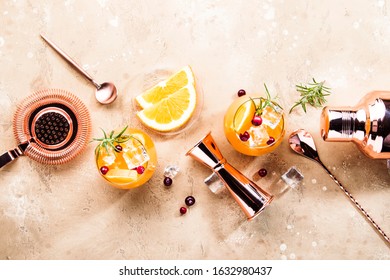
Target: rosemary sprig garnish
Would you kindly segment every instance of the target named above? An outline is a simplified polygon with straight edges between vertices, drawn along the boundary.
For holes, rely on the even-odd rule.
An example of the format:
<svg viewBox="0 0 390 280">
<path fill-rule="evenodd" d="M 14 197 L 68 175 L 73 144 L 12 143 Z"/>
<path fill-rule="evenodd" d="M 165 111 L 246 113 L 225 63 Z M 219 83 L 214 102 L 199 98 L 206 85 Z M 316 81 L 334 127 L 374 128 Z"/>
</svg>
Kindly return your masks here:
<svg viewBox="0 0 390 280">
<path fill-rule="evenodd" d="M 266 91 L 266 98 L 261 97 L 260 100 L 260 102 L 258 106 L 256 105 L 254 100 L 250 97 L 249 97 L 251 100 L 255 108 L 256 108 L 255 115 L 260 116 L 265 108 L 269 106 L 270 107 L 274 110 L 276 111 L 276 109 L 275 105 L 282 109 L 282 107 L 274 101 L 272 100 L 278 98 L 277 96 L 274 98 L 272 98 L 267 87 L 265 83 L 264 82 L 264 86 Z"/>
<path fill-rule="evenodd" d="M 117 152 L 121 152 L 114 146 L 115 141 L 118 144 L 126 142 L 130 139 L 131 135 L 124 135 L 124 133 L 128 127 L 127 125 L 123 130 L 118 133 L 118 134 L 114 135 L 114 131 L 111 131 L 110 135 L 106 135 L 108 134 L 102 129 L 103 133 L 103 137 L 101 138 L 93 138 L 94 141 L 98 141 L 100 142 L 95 149 L 95 154 L 98 156 L 102 147 L 105 149 L 107 153 L 109 153 L 109 149 L 112 149 Z"/>
<path fill-rule="evenodd" d="M 299 101 L 295 102 L 295 104 L 290 109 L 289 113 L 291 113 L 294 108 L 300 105 L 306 114 L 306 104 L 310 105 L 317 108 L 323 106 L 327 101 L 325 97 L 330 95 L 330 88 L 323 85 L 326 81 L 318 82 L 313 78 L 313 82 L 306 85 L 296 85 L 296 89 L 300 94 L 301 97 Z"/>
</svg>

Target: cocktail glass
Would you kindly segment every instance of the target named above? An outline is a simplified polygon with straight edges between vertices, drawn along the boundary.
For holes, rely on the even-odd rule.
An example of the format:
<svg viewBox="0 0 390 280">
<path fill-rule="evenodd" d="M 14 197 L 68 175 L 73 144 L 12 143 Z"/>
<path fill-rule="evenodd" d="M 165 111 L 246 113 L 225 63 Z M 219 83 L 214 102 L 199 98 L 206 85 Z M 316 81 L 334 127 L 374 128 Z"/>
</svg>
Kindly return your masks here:
<svg viewBox="0 0 390 280">
<path fill-rule="evenodd" d="M 96 165 L 101 176 L 114 187 L 124 189 L 128 189 L 138 187 L 147 182 L 152 176 L 156 168 L 157 160 L 156 150 L 153 142 L 149 135 L 141 130 L 134 128 L 126 128 L 121 131 L 119 130 L 112 132 L 108 135 L 104 132 L 104 138 L 94 140 L 100 140 L 100 144 L 95 148 Z M 107 139 L 112 138 L 105 143 L 100 139 Z"/>
<path fill-rule="evenodd" d="M 231 104 L 226 113 L 224 119 L 224 132 L 227 139 L 234 149 L 243 154 L 254 156 L 259 156 L 271 152 L 281 144 L 285 132 L 284 127 L 284 117 L 283 110 L 277 102 L 271 100 L 267 90 L 267 98 L 261 97 L 252 97 L 245 95 L 238 98 Z"/>
</svg>

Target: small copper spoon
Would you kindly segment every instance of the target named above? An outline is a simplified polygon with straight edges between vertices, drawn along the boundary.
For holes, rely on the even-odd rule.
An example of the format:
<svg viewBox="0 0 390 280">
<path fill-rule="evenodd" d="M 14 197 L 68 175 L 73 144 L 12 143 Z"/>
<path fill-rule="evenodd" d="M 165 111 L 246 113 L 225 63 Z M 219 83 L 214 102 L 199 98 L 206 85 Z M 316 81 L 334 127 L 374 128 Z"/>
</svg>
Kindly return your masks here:
<svg viewBox="0 0 390 280">
<path fill-rule="evenodd" d="M 42 39 L 50 46 L 63 58 L 71 65 L 87 78 L 96 87 L 95 96 L 98 102 L 105 105 L 113 102 L 117 97 L 117 90 L 114 84 L 110 82 L 105 82 L 101 84 L 97 83 L 85 70 L 68 55 L 55 44 L 50 40 L 41 34 Z"/>
<path fill-rule="evenodd" d="M 336 178 L 328 169 L 322 162 L 319 157 L 312 135 L 303 129 L 298 129 L 290 135 L 289 139 L 289 143 L 292 150 L 301 155 L 307 158 L 315 161 L 321 165 L 325 169 L 328 174 L 340 188 L 344 193 L 354 204 L 357 208 L 366 218 L 373 226 L 377 231 L 387 242 L 389 247 L 390 241 L 389 237 L 385 233 L 361 206 L 350 193 Z"/>
</svg>

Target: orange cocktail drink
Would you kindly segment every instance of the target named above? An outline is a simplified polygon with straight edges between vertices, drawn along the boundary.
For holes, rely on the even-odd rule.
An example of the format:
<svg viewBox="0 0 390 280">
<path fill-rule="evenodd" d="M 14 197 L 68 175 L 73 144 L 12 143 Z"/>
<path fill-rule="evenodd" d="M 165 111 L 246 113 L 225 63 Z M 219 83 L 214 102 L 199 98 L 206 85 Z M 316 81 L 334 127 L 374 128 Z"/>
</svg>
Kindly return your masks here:
<svg viewBox="0 0 390 280">
<path fill-rule="evenodd" d="M 257 156 L 272 152 L 275 148 L 279 146 L 282 141 L 284 134 L 284 121 L 283 110 L 279 104 L 271 100 L 267 89 L 267 97 L 252 97 L 245 95 L 238 98 L 232 103 L 225 114 L 224 123 L 224 130 L 226 138 L 236 151 L 247 155 Z"/>
<path fill-rule="evenodd" d="M 156 150 L 153 142 L 149 135 L 138 129 L 127 127 L 120 131 L 111 132 L 109 135 L 104 132 L 104 137 L 96 140 L 100 142 L 95 150 L 96 164 L 99 172 L 105 180 L 115 187 L 126 189 L 138 187 L 147 182 L 152 176 L 156 168 L 157 160 Z"/>
</svg>

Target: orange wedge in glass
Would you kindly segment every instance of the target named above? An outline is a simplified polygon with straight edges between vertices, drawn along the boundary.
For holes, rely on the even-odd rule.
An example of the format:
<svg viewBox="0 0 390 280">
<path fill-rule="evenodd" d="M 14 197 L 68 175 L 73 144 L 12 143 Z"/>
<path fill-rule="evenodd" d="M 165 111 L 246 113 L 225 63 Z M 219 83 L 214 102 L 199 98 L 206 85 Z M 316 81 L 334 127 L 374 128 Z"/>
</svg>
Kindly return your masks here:
<svg viewBox="0 0 390 280">
<path fill-rule="evenodd" d="M 135 182 L 138 178 L 138 175 L 136 170 L 132 170 L 115 168 L 108 171 L 108 172 L 105 176 L 111 183 L 122 184 L 127 184 L 131 182 Z"/>
<path fill-rule="evenodd" d="M 234 129 L 238 134 L 243 133 L 249 129 L 252 125 L 251 121 L 252 121 L 254 115 L 256 110 L 255 106 L 251 100 L 248 100 L 241 105 L 240 105 L 236 112 L 234 116 L 233 123 L 233 127 Z"/>
</svg>

